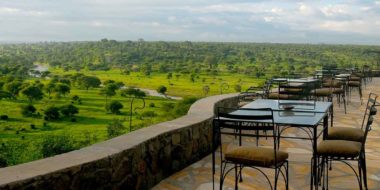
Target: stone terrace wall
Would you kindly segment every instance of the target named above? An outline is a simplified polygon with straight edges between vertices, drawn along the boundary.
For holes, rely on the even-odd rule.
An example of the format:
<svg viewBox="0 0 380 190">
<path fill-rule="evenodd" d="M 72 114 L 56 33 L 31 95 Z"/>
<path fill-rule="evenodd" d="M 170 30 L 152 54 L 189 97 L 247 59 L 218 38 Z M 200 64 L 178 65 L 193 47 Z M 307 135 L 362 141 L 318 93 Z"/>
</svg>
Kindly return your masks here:
<svg viewBox="0 0 380 190">
<path fill-rule="evenodd" d="M 186 116 L 170 121 L 161 123 L 145 128 L 78 150 L 48 158 L 27 163 L 0 169 L 0 188 L 5 190 L 14 189 L 90 189 L 125 189 L 132 190 L 149 189 L 159 182 L 172 174 L 197 161 L 211 152 L 212 119 L 215 107 L 220 106 L 229 107 L 237 105 L 237 94 L 228 94 L 209 97 L 200 100 L 193 104 Z"/>
</svg>

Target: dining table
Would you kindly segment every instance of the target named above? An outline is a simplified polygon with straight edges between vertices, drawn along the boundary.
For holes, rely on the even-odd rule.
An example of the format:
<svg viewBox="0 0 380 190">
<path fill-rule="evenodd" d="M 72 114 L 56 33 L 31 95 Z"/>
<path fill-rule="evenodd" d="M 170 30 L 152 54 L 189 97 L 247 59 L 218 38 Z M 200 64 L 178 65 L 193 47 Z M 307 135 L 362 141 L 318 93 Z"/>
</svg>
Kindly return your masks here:
<svg viewBox="0 0 380 190">
<path fill-rule="evenodd" d="M 297 100 L 284 100 L 262 99 L 259 99 L 247 104 L 241 108 L 231 112 L 230 114 L 245 115 L 252 113 L 247 110 L 250 109 L 256 109 L 269 108 L 273 110 L 273 117 L 274 123 L 280 127 L 280 139 L 285 138 L 306 140 L 310 140 L 312 143 L 313 158 L 316 158 L 317 144 L 318 139 L 327 137 L 329 123 L 333 124 L 333 106 L 332 102 L 311 101 Z M 318 188 L 317 171 L 318 164 L 316 159 L 312 159 L 310 189 Z M 305 132 L 308 133 L 307 136 L 291 136 L 281 135 L 285 130 L 291 128 L 297 128 L 301 129 Z M 213 151 L 212 155 L 213 169 L 213 173 L 215 173 L 215 152 Z M 217 144 L 214 137 L 212 143 L 213 150 L 217 149 Z M 216 130 L 214 127 L 214 133 L 215 135 Z M 289 109 L 290 106 L 293 109 Z M 330 118 L 331 122 L 328 122 Z"/>
</svg>

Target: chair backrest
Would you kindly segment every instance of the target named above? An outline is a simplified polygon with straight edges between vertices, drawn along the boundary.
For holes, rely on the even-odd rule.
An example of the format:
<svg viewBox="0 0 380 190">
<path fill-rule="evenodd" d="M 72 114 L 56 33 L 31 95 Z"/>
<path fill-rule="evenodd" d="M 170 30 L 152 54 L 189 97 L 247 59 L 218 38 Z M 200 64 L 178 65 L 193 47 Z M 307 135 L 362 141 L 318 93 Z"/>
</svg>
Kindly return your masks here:
<svg viewBox="0 0 380 190">
<path fill-rule="evenodd" d="M 269 130 L 273 130 L 274 147 L 277 147 L 277 139 L 276 137 L 278 132 L 274 123 L 273 109 L 267 108 L 258 109 L 244 108 L 237 108 L 239 109 L 232 108 L 218 107 L 218 110 L 213 122 L 215 131 L 219 137 L 219 144 L 221 144 L 221 135 L 231 135 L 243 137 L 258 137 L 252 133 L 242 133 L 242 131 L 248 131 Z M 221 130 L 223 129 L 233 129 L 231 130 Z"/>
<path fill-rule="evenodd" d="M 365 121 L 369 119 L 368 118 L 371 114 L 374 115 L 376 114 L 377 110 L 376 106 L 375 106 L 377 101 L 378 95 L 373 93 L 370 93 L 368 99 L 366 106 L 366 107 L 363 118 L 361 128 L 363 130 L 365 126 Z"/>
<path fill-rule="evenodd" d="M 218 126 L 222 128 L 227 128 L 247 130 L 257 130 L 257 128 L 255 128 L 249 125 L 250 124 L 261 123 L 274 126 L 273 111 L 272 109 L 268 108 L 253 109 L 251 108 L 234 108 L 218 107 L 216 116 L 217 117 L 213 120 L 217 122 L 217 124 L 222 124 Z M 230 125 L 222 125 L 226 123 L 228 124 L 232 124 Z"/>
<path fill-rule="evenodd" d="M 376 107 L 380 106 L 380 104 L 379 104 L 375 102 L 375 103 L 370 106 L 369 110 L 370 110 L 368 114 L 367 121 L 365 126 L 364 137 L 362 143 L 362 151 L 366 150 L 365 149 L 365 145 L 368 134 L 368 133 L 371 129 L 371 127 L 374 121 L 374 117 L 376 116 L 377 112 L 377 111 Z"/>
<path fill-rule="evenodd" d="M 250 131 L 269 130 L 273 131 L 273 145 L 275 161 L 274 165 L 277 165 L 277 159 L 278 139 L 277 137 L 278 133 L 278 129 L 274 122 L 273 110 L 269 108 L 254 109 L 248 108 L 241 108 L 237 109 L 231 108 L 219 107 L 215 118 L 213 123 L 214 127 L 214 136 L 216 132 L 218 135 L 219 145 L 222 145 L 222 135 L 231 135 L 239 137 L 239 146 L 243 145 L 242 144 L 241 137 L 248 137 L 257 138 L 258 136 L 252 133 L 247 133 L 242 131 Z M 223 146 L 221 146 L 220 151 L 221 158 L 223 154 Z M 260 146 L 257 142 L 255 146 Z M 228 129 L 225 131 L 223 130 Z"/>
</svg>

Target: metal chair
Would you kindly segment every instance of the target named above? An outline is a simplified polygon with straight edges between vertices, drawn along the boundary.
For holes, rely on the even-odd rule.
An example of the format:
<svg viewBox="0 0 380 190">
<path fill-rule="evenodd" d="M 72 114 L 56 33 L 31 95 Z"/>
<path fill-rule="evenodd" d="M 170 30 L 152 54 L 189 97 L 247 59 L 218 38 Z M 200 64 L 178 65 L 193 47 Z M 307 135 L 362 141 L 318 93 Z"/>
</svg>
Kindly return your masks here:
<svg viewBox="0 0 380 190">
<path fill-rule="evenodd" d="M 289 180 L 288 175 L 288 153 L 283 151 L 278 150 L 278 127 L 274 124 L 273 117 L 273 111 L 270 109 L 242 109 L 232 110 L 228 108 L 218 108 L 217 115 L 213 122 L 214 128 L 214 137 L 217 137 L 218 144 L 222 145 L 222 136 L 227 135 L 239 136 L 239 147 L 224 152 L 221 145 L 220 148 L 221 168 L 220 166 L 220 189 L 222 189 L 224 181 L 230 171 L 235 171 L 235 189 L 238 189 L 238 180 L 242 181 L 242 170 L 247 167 L 255 169 L 264 175 L 270 186 L 270 188 L 276 190 L 279 176 L 282 175 L 285 181 L 286 189 L 288 189 Z M 251 134 L 250 131 L 263 130 L 267 130 L 269 129 L 273 130 L 273 148 L 269 148 L 259 147 L 259 145 L 253 146 L 243 146 L 241 138 L 244 137 L 255 137 L 256 135 Z M 271 181 L 266 173 L 261 168 L 270 168 L 275 170 L 274 181 L 274 185 L 272 185 Z M 231 165 L 233 167 L 226 167 Z M 214 180 L 214 174 L 213 176 L 213 182 Z"/>
<path fill-rule="evenodd" d="M 379 95 L 373 94 L 375 93 L 370 93 L 368 99 L 362 122 L 361 128 L 341 127 L 332 127 L 330 128 L 326 138 L 328 140 L 344 140 L 349 141 L 362 142 L 364 138 L 365 134 L 365 121 L 369 119 L 368 118 L 377 114 L 376 104 L 378 96 Z M 364 181 L 364 185 L 367 190 L 367 177 L 366 170 L 363 171 Z M 365 166 L 366 161 L 365 158 L 365 150 L 363 150 L 363 154 L 364 158 L 363 162 Z"/>
<path fill-rule="evenodd" d="M 357 89 L 358 90 L 361 103 L 361 104 L 363 103 L 362 96 L 362 77 L 361 73 L 352 73 L 351 77 L 350 77 L 348 82 L 349 92 L 349 96 L 351 99 L 351 96 L 353 89 Z"/>
<path fill-rule="evenodd" d="M 318 179 L 318 182 L 322 184 L 323 189 L 328 189 L 328 185 L 329 165 L 332 161 L 339 161 L 345 164 L 351 168 L 354 172 L 358 181 L 360 190 L 364 189 L 363 188 L 363 181 L 366 189 L 368 189 L 366 182 L 367 175 L 366 170 L 365 145 L 368 133 L 371 129 L 371 126 L 375 118 L 373 118 L 376 114 L 376 112 L 370 112 L 369 116 L 367 117 L 365 126 L 364 135 L 361 141 L 335 140 L 325 140 L 320 143 L 317 148 L 317 154 L 316 158 L 311 159 L 317 159 L 319 169 L 318 170 L 319 174 L 317 175 Z M 350 161 L 358 161 L 358 173 L 349 162 Z M 369 110 L 373 110 L 376 105 L 370 106 Z"/>
</svg>

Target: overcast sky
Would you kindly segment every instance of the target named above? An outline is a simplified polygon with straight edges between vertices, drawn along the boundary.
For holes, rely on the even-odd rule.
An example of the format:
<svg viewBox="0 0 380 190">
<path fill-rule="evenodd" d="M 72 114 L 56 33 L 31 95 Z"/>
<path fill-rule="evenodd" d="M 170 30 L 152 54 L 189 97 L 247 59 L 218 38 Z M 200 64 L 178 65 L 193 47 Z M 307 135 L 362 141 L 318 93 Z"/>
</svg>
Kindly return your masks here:
<svg viewBox="0 0 380 190">
<path fill-rule="evenodd" d="M 148 41 L 154 40 L 177 41 L 226 41 L 249 42 L 308 43 L 371 44 L 380 45 L 380 1 L 356 0 L 336 1 L 338 0 L 320 1 L 312 0 L 308 1 L 288 0 L 274 1 L 266 0 L 131 0 L 0 0 L 0 42 L 11 42 L 62 41 L 71 41 L 98 40 L 105 38 L 119 40 L 135 40 L 142 38 Z"/>
</svg>

